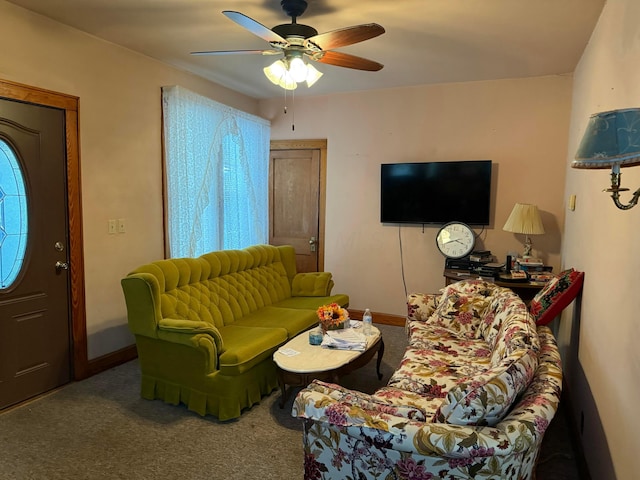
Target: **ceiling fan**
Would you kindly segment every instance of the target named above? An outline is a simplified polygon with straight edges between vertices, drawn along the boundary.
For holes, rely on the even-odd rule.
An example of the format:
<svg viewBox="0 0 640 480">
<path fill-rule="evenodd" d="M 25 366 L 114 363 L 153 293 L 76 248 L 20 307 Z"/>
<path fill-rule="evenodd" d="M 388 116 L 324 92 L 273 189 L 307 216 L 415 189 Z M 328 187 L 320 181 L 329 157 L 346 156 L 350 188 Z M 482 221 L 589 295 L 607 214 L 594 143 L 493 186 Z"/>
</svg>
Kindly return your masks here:
<svg viewBox="0 0 640 480">
<path fill-rule="evenodd" d="M 305 60 L 309 59 L 316 62 L 365 71 L 378 71 L 384 66 L 377 62 L 353 55 L 335 51 L 334 49 L 358 43 L 375 37 L 385 32 L 383 27 L 375 23 L 363 24 L 335 30 L 320 34 L 313 27 L 298 23 L 296 19 L 305 12 L 308 4 L 306 0 L 280 0 L 283 11 L 292 19 L 291 23 L 278 25 L 270 29 L 242 13 L 234 11 L 222 11 L 224 15 L 241 26 L 270 44 L 271 48 L 262 50 L 236 50 L 191 52 L 195 55 L 220 55 L 239 54 L 284 55 L 283 59 L 279 60 L 263 70 L 270 81 L 288 90 L 295 89 L 300 82 L 306 82 L 309 87 L 323 75 Z"/>
</svg>

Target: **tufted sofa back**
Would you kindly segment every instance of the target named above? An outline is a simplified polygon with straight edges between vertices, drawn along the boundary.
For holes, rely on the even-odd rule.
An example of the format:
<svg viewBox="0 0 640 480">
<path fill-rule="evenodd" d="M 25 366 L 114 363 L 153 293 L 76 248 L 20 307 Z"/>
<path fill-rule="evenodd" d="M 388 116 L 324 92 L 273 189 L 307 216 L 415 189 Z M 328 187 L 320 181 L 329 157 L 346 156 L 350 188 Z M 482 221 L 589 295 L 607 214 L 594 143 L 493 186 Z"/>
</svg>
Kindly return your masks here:
<svg viewBox="0 0 640 480">
<path fill-rule="evenodd" d="M 142 274 L 151 282 L 153 295 L 159 297 L 160 317 L 205 321 L 219 328 L 234 322 L 262 307 L 267 306 L 292 296 L 290 279 L 295 275 L 295 253 L 291 247 L 279 247 L 267 245 L 257 245 L 241 250 L 229 250 L 212 252 L 197 258 L 181 258 L 156 261 L 138 268 L 128 275 Z"/>
</svg>

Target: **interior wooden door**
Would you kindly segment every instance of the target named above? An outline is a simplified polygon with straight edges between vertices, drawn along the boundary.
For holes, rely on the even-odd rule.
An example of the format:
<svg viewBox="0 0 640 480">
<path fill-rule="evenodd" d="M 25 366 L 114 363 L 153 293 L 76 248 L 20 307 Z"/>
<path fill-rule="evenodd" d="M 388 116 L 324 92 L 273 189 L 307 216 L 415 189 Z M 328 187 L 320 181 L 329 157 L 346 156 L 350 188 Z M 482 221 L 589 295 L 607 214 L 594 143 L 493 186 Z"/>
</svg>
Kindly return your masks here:
<svg viewBox="0 0 640 480">
<path fill-rule="evenodd" d="M 309 140 L 311 141 L 271 141 L 269 191 L 270 205 L 270 223 L 269 235 L 271 245 L 292 245 L 296 252 L 297 272 L 322 271 L 324 266 L 324 186 L 326 159 L 326 141 Z"/>
</svg>

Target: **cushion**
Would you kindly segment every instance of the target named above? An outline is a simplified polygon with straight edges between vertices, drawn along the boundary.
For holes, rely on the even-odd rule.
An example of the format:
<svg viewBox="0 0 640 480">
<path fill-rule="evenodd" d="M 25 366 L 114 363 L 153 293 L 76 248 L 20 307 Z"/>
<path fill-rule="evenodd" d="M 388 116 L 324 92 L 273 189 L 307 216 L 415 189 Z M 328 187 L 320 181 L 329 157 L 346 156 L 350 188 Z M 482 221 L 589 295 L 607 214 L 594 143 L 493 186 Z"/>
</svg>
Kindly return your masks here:
<svg viewBox="0 0 640 480">
<path fill-rule="evenodd" d="M 286 330 L 288 338 L 292 338 L 307 329 L 318 324 L 318 318 L 314 310 L 297 309 L 269 306 L 263 308 L 236 321 L 234 325 L 246 327 L 281 328 Z"/>
<path fill-rule="evenodd" d="M 441 298 L 441 295 L 437 294 L 428 294 L 414 293 L 407 296 L 407 320 L 424 321 L 428 320 L 437 306 L 438 302 Z"/>
<path fill-rule="evenodd" d="M 333 285 L 332 274 L 328 272 L 306 272 L 296 274 L 292 281 L 292 296 L 326 296 L 330 294 L 331 288 Z"/>
<path fill-rule="evenodd" d="M 584 273 L 575 270 L 572 268 L 563 271 L 556 277 L 549 281 L 545 287 L 534 297 L 529 306 L 529 310 L 533 317 L 537 325 L 545 325 L 549 323 L 567 307 L 576 297 L 583 285 Z"/>
<path fill-rule="evenodd" d="M 454 387 L 450 389 L 433 419 L 434 423 L 446 423 L 460 425 L 485 426 L 495 426 L 505 417 L 518 397 L 527 387 L 533 377 L 538 364 L 538 357 L 534 350 L 525 348 L 517 351 L 503 360 L 500 364 L 479 374 L 463 379 Z"/>
<path fill-rule="evenodd" d="M 489 299 L 492 295 L 496 287 L 494 284 L 478 280 L 471 280 L 454 283 L 444 288 L 440 301 L 432 316 L 431 321 L 455 332 L 460 336 L 468 338 L 476 338 L 479 325 L 489 304 Z"/>
<path fill-rule="evenodd" d="M 226 350 L 219 357 L 219 370 L 222 375 L 236 376 L 246 372 L 261 362 L 272 357 L 274 352 L 288 340 L 287 331 L 283 328 L 269 328 L 240 326 L 233 324 L 221 328 L 220 331 L 224 339 Z"/>
</svg>

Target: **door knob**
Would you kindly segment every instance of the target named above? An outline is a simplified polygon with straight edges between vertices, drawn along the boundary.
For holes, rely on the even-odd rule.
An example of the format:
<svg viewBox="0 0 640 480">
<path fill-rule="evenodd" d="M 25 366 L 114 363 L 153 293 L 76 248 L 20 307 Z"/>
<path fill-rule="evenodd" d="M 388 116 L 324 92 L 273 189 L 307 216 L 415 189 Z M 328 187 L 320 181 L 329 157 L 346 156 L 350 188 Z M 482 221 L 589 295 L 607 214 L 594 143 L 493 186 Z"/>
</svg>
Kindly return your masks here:
<svg viewBox="0 0 640 480">
<path fill-rule="evenodd" d="M 63 270 L 69 270 L 69 263 L 67 262 L 56 261 L 55 267 L 58 271 Z"/>
<path fill-rule="evenodd" d="M 309 241 L 310 249 L 311 252 L 315 252 L 316 250 L 316 237 L 314 236 L 312 236 Z"/>
</svg>

